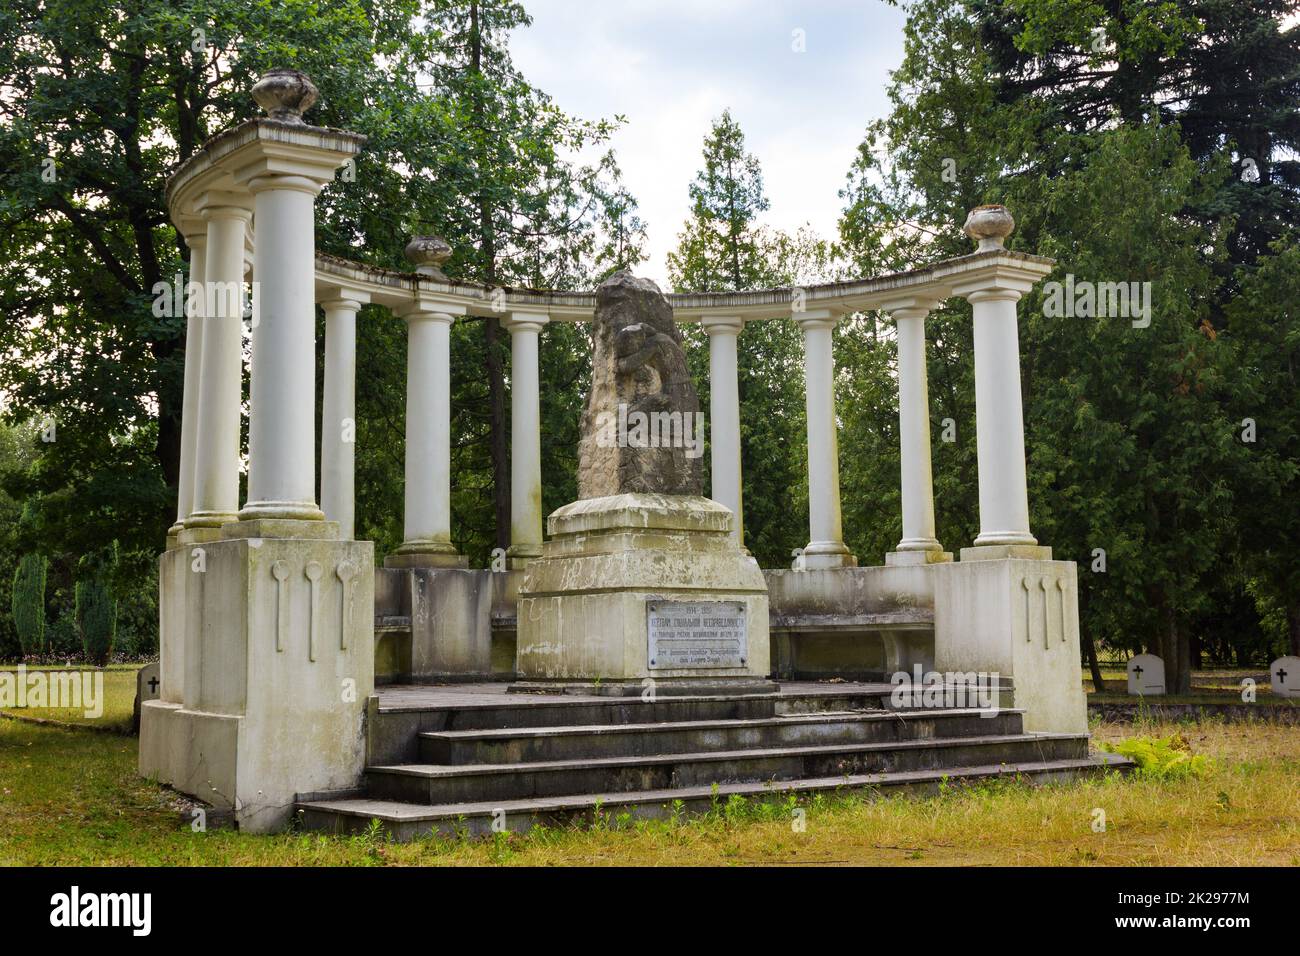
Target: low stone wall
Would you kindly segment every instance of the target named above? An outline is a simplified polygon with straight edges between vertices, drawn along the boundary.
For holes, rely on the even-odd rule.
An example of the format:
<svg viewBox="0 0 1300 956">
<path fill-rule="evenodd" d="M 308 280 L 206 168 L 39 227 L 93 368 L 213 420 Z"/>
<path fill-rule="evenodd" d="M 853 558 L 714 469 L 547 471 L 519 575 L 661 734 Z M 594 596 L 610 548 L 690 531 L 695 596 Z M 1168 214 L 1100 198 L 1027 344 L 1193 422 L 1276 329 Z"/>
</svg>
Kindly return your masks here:
<svg viewBox="0 0 1300 956">
<path fill-rule="evenodd" d="M 764 570 L 769 592 L 773 676 L 786 679 L 817 679 L 837 677 L 853 680 L 885 680 L 898 670 L 910 671 L 915 663 L 928 671 L 934 660 L 934 583 L 926 565 L 808 570 Z"/>
<path fill-rule="evenodd" d="M 507 679 L 515 678 L 515 614 L 522 571 L 501 571 L 424 568 L 377 568 L 375 586 L 376 682 L 382 684 Z"/>
<path fill-rule="evenodd" d="M 841 678 L 877 681 L 919 663 L 927 670 L 933 663 L 934 619 L 933 589 L 927 567 L 873 567 L 827 570 L 770 570 L 762 572 L 768 587 L 773 676 L 786 679 Z M 522 571 L 377 568 L 375 585 L 376 681 L 380 683 L 473 680 L 510 680 L 515 678 L 516 610 Z"/>
</svg>

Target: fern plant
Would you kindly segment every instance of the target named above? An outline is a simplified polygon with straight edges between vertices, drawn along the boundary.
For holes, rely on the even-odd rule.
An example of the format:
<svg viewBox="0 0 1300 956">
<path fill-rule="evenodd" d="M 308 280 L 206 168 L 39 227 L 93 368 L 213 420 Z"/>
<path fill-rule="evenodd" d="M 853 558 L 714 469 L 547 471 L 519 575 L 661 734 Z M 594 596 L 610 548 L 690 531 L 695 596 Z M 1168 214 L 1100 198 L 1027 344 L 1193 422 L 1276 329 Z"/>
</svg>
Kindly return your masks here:
<svg viewBox="0 0 1300 956">
<path fill-rule="evenodd" d="M 1164 780 L 1203 776 L 1214 769 L 1214 760 L 1203 754 L 1194 754 L 1187 739 L 1180 733 L 1161 738 L 1142 736 L 1125 739 L 1115 744 L 1103 744 L 1104 750 L 1126 757 L 1134 761 L 1139 776 Z"/>
</svg>

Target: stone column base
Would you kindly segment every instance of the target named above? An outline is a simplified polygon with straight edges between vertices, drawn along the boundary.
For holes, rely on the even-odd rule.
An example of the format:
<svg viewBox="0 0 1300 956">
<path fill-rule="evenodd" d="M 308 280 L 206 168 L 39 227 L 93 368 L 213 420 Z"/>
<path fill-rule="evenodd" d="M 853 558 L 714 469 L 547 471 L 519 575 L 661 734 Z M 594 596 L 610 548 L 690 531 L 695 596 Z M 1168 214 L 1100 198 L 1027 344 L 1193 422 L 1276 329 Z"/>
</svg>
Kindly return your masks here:
<svg viewBox="0 0 1300 956">
<path fill-rule="evenodd" d="M 914 551 L 898 551 L 890 552 L 885 555 L 886 566 L 919 566 L 942 563 L 949 563 L 953 561 L 953 553 L 940 550 L 916 550 Z"/>
<path fill-rule="evenodd" d="M 541 557 L 543 552 L 543 547 L 541 543 L 528 543 L 524 544 L 513 544 L 506 551 L 508 570 L 524 570 L 529 563 Z"/>
<path fill-rule="evenodd" d="M 1034 545 L 1004 545 L 969 546 L 960 550 L 960 560 L 966 562 L 987 560 L 1016 559 L 1052 561 L 1052 549 L 1046 546 Z"/>
<path fill-rule="evenodd" d="M 807 570 L 816 570 L 857 567 L 858 562 L 856 556 L 851 553 L 843 542 L 831 541 L 814 541 L 804 547 L 801 558 L 803 568 Z"/>
<path fill-rule="evenodd" d="M 402 545 L 397 551 L 387 556 L 384 561 L 384 567 L 397 569 L 420 568 L 468 569 L 468 559 L 457 551 L 453 545 L 439 542 L 415 542 Z"/>
</svg>

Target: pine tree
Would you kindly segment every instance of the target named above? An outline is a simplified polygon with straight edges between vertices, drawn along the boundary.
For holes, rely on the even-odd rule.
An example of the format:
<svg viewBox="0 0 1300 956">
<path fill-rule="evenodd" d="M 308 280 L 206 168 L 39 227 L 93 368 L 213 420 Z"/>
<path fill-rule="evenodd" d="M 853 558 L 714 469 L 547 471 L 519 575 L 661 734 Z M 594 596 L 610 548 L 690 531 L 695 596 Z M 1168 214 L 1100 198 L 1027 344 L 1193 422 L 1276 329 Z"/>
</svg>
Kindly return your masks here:
<svg viewBox="0 0 1300 956">
<path fill-rule="evenodd" d="M 770 285 L 771 272 L 765 259 L 756 218 L 770 207 L 764 192 L 760 163 L 754 155 L 746 153 L 743 130 L 726 109 L 713 125 L 704 143 L 703 166 L 688 191 L 692 202 L 691 218 L 679 238 L 679 249 L 668 256 L 669 270 L 675 287 L 682 291 L 741 291 Z"/>
<path fill-rule="evenodd" d="M 691 217 L 679 235 L 678 248 L 667 256 L 670 280 L 677 291 L 737 291 L 791 285 L 818 277 L 810 273 L 826 267 L 829 251 L 805 230 L 790 237 L 762 227 L 757 218 L 768 209 L 758 158 L 746 152 L 743 131 L 728 110 L 723 112 L 705 139 L 701 169 L 689 189 L 692 205 Z M 746 545 L 764 567 L 789 566 L 792 550 L 806 543 L 807 519 L 802 337 L 792 321 L 753 322 L 738 338 L 738 383 L 740 406 L 743 521 Z M 708 408 L 707 345 L 702 331 L 688 330 L 692 369 L 698 381 L 702 406 Z"/>
<path fill-rule="evenodd" d="M 566 114 L 517 70 L 509 51 L 509 33 L 532 23 L 523 6 L 510 0 L 440 0 L 425 11 L 424 28 L 429 51 L 421 65 L 434 77 L 433 93 L 447 111 L 439 126 L 437 155 L 426 175 L 438 184 L 439 200 L 423 224 L 443 234 L 457 250 L 448 272 L 492 287 L 579 288 L 587 284 L 609 254 L 598 247 L 603 227 L 622 230 L 614 257 L 633 262 L 639 226 L 630 219 L 636 204 L 618 184 L 617 164 L 609 151 L 593 166 L 578 165 L 566 157 L 604 142 L 622 120 L 581 121 Z M 460 535 L 469 528 L 479 544 L 507 548 L 510 542 L 510 481 L 506 373 L 509 355 L 500 315 L 488 311 L 455 329 L 458 366 L 467 372 L 460 382 L 453 375 L 454 440 L 462 452 L 452 466 L 464 475 L 453 507 Z M 490 516 L 483 514 L 483 499 L 490 501 Z"/>
<path fill-rule="evenodd" d="M 921 0 L 909 9 L 905 58 L 890 86 L 892 116 L 869 127 L 847 188 L 841 238 L 860 265 L 914 266 L 971 250 L 959 229 L 967 209 L 980 202 L 1006 202 L 1018 221 L 1010 246 L 1056 257 L 1060 264 L 1049 280 L 1150 282 L 1152 324 L 1139 330 L 1120 317 L 1066 320 L 1045 315 L 1041 288 L 1021 302 L 1021 348 L 1033 528 L 1062 557 L 1079 561 L 1083 642 L 1098 677 L 1094 638 L 1124 651 L 1151 648 L 1165 658 L 1171 691 L 1190 688 L 1191 644 L 1245 548 L 1256 546 L 1240 533 L 1241 503 L 1250 496 L 1250 449 L 1236 439 L 1245 373 L 1229 343 L 1235 314 L 1223 307 L 1251 265 L 1259 239 L 1244 233 L 1248 210 L 1265 238 L 1288 222 L 1294 169 L 1287 151 L 1297 134 L 1294 51 L 1300 31 L 1278 29 L 1279 2 L 1075 3 L 1064 0 L 1008 0 L 1004 2 Z M 974 439 L 969 307 L 954 300 L 928 322 L 933 415 L 955 419 L 959 446 Z M 937 443 L 934 462 L 939 538 L 957 545 L 971 537 L 963 522 L 977 513 L 972 455 Z M 1239 173 L 1247 127 L 1268 131 L 1266 188 L 1244 193 Z M 845 427 L 885 435 L 894 425 L 891 411 L 859 405 Z M 1297 507 L 1278 484 L 1262 493 L 1274 515 L 1291 514 Z M 1214 76 L 1223 58 L 1239 65 L 1231 76 Z M 1285 379 L 1279 376 L 1271 402 L 1285 402 Z M 1092 570 L 1097 548 L 1106 551 L 1105 572 Z"/>
</svg>

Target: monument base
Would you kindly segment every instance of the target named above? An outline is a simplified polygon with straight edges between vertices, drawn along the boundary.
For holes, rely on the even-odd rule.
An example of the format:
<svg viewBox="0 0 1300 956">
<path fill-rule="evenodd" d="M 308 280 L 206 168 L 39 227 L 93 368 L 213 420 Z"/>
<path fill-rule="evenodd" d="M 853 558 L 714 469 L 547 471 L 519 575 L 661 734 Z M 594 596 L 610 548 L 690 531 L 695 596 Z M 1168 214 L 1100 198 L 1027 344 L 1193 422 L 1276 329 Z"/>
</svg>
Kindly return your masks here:
<svg viewBox="0 0 1300 956">
<path fill-rule="evenodd" d="M 290 824 L 297 793 L 355 787 L 365 767 L 365 710 L 373 689 L 374 645 L 373 544 L 357 541 L 232 537 L 192 549 L 176 549 L 162 555 L 160 604 L 162 629 L 160 698 L 142 703 L 138 762 L 139 772 L 221 810 L 231 812 L 242 831 L 271 832 Z M 313 522 L 328 531 L 328 522 Z"/>
<path fill-rule="evenodd" d="M 1080 674 L 1077 568 L 1074 562 L 979 555 L 972 561 L 964 548 L 961 562 L 932 566 L 935 583 L 935 672 L 978 675 L 982 681 L 995 680 L 1003 690 L 1000 704 L 1024 710 L 1023 724 L 1026 731 L 1075 734 L 1088 733 L 1087 707 Z"/>
<path fill-rule="evenodd" d="M 511 692 L 583 693 L 616 696 L 771 693 L 767 588 L 756 561 L 738 547 L 731 534 L 733 516 L 726 507 L 703 497 L 639 493 L 580 500 L 558 510 L 548 518 L 551 538 L 525 571 L 518 604 L 517 682 Z"/>
</svg>

